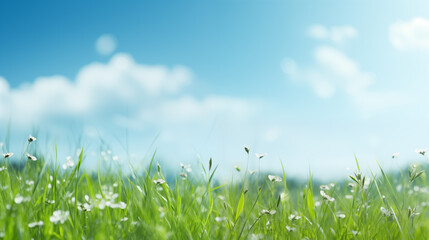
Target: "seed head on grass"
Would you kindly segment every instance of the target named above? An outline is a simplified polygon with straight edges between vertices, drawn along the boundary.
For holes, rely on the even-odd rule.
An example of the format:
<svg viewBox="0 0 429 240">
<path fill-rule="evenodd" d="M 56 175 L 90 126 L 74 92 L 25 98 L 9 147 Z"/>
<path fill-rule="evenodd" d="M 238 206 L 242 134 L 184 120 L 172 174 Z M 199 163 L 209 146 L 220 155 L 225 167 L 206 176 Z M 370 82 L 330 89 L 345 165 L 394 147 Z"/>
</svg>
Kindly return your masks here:
<svg viewBox="0 0 429 240">
<path fill-rule="evenodd" d="M 266 156 L 266 153 L 260 154 L 256 153 L 255 156 L 259 159 L 261 159 Z"/>
<path fill-rule="evenodd" d="M 250 150 L 251 149 L 247 146 L 244 146 L 244 149 L 247 154 L 249 154 Z"/>
<path fill-rule="evenodd" d="M 417 212 L 416 208 L 414 208 L 408 207 L 408 218 L 413 218 L 413 217 L 418 215 L 421 214 Z"/>
<path fill-rule="evenodd" d="M 392 154 L 392 159 L 396 158 L 401 154 L 398 152 Z"/>
<path fill-rule="evenodd" d="M 422 155 L 425 155 L 426 151 L 427 153 L 427 148 L 419 148 L 421 149 L 416 149 L 415 152 Z"/>
</svg>

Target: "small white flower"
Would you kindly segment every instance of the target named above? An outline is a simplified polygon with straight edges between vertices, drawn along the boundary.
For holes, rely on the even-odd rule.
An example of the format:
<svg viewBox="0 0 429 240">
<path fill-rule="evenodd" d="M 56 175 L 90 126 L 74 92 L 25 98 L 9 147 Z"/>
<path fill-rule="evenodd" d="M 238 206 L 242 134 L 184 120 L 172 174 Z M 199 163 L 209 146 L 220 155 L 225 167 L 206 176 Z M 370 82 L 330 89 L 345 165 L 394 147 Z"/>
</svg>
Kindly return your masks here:
<svg viewBox="0 0 429 240">
<path fill-rule="evenodd" d="M 353 199 L 353 196 L 351 195 L 345 195 L 345 198 L 348 199 Z"/>
<path fill-rule="evenodd" d="M 408 207 L 408 216 L 409 218 L 413 218 L 413 217 L 418 215 L 421 214 L 417 212 L 416 208 L 414 208 Z"/>
<path fill-rule="evenodd" d="M 57 224 L 59 221 L 62 224 L 68 219 L 69 215 L 69 211 L 55 210 L 57 211 L 54 211 L 52 216 L 49 218 L 52 223 Z"/>
<path fill-rule="evenodd" d="M 221 222 L 226 220 L 226 217 L 216 217 L 215 220 L 217 222 Z"/>
<path fill-rule="evenodd" d="M 30 186 L 34 185 L 34 181 L 30 180 L 26 180 L 25 183 Z"/>
<path fill-rule="evenodd" d="M 28 139 L 29 144 L 30 143 L 36 141 L 37 139 L 31 135 L 30 135 Z"/>
<path fill-rule="evenodd" d="M 44 222 L 42 221 L 38 221 L 30 223 L 28 225 L 29 228 L 33 228 L 37 226 L 43 226 L 44 224 Z"/>
<path fill-rule="evenodd" d="M 10 152 L 11 153 L 4 153 L 3 156 L 5 159 L 13 156 L 14 153 Z"/>
<path fill-rule="evenodd" d="M 2 170 L 6 170 L 8 169 L 4 166 L 2 167 L 0 167 L 0 172 L 4 171 Z"/>
<path fill-rule="evenodd" d="M 401 154 L 398 152 L 392 154 L 392 159 L 395 158 L 396 158 Z"/>
<path fill-rule="evenodd" d="M 92 207 L 93 206 L 87 203 L 84 203 L 82 206 L 82 210 L 87 211 L 87 212 L 91 211 Z"/>
<path fill-rule="evenodd" d="M 327 185 L 321 185 L 320 188 L 322 190 L 330 190 L 330 187 Z"/>
<path fill-rule="evenodd" d="M 119 159 L 119 157 L 115 155 L 115 156 L 112 157 L 113 162 L 114 161 L 118 161 Z"/>
<path fill-rule="evenodd" d="M 296 231 L 296 228 L 295 227 L 291 227 L 287 225 L 286 224 L 286 228 L 288 232 L 292 232 Z"/>
<path fill-rule="evenodd" d="M 66 158 L 66 162 L 62 165 L 63 169 L 72 168 L 75 164 L 71 156 L 69 156 Z"/>
<path fill-rule="evenodd" d="M 261 154 L 257 154 L 256 152 L 255 156 L 259 159 L 261 159 L 266 156 L 266 153 Z"/>
<path fill-rule="evenodd" d="M 28 159 L 28 160 L 37 161 L 37 158 L 36 157 L 31 155 L 28 153 L 26 155 Z"/>
<path fill-rule="evenodd" d="M 322 198 L 323 199 L 327 201 L 331 202 L 335 201 L 335 198 L 331 197 L 324 192 L 325 191 L 320 191 L 320 194 Z"/>
<path fill-rule="evenodd" d="M 336 216 L 341 219 L 343 219 L 347 216 L 345 214 L 341 213 L 337 213 L 337 215 Z"/>
<path fill-rule="evenodd" d="M 19 204 L 23 202 L 24 201 L 24 197 L 22 197 L 19 193 L 15 196 L 14 200 L 16 204 Z"/>
<path fill-rule="evenodd" d="M 277 176 L 272 175 L 268 175 L 268 179 L 272 182 L 282 182 L 283 181 L 282 178 L 281 178 Z"/>
<path fill-rule="evenodd" d="M 258 171 L 256 170 L 249 170 L 249 175 L 252 175 L 256 173 Z"/>
<path fill-rule="evenodd" d="M 261 215 L 265 214 L 266 215 L 273 215 L 277 212 L 274 210 L 270 210 L 272 211 L 263 209 L 260 213 Z"/>
<path fill-rule="evenodd" d="M 120 221 L 123 222 L 127 221 L 129 219 L 126 217 L 122 218 L 121 217 Z"/>
<path fill-rule="evenodd" d="M 154 183 L 158 185 L 161 185 L 165 183 L 165 180 L 161 179 L 157 179 L 159 180 L 153 180 Z"/>
<path fill-rule="evenodd" d="M 182 179 L 186 179 L 187 177 L 187 173 L 185 172 L 181 172 L 180 175 Z"/>
<path fill-rule="evenodd" d="M 422 148 L 420 149 L 416 149 L 415 152 L 422 155 L 426 155 L 424 154 L 428 151 L 427 150 L 426 148 Z"/>
<path fill-rule="evenodd" d="M 186 164 L 180 163 L 181 168 L 187 172 L 191 172 L 192 171 L 191 166 L 190 164 Z"/>
<path fill-rule="evenodd" d="M 288 217 L 289 220 L 294 221 L 301 219 L 301 216 L 292 214 Z"/>
<path fill-rule="evenodd" d="M 380 208 L 380 209 L 383 215 L 387 217 L 390 217 L 391 216 L 391 212 L 383 207 Z"/>
</svg>

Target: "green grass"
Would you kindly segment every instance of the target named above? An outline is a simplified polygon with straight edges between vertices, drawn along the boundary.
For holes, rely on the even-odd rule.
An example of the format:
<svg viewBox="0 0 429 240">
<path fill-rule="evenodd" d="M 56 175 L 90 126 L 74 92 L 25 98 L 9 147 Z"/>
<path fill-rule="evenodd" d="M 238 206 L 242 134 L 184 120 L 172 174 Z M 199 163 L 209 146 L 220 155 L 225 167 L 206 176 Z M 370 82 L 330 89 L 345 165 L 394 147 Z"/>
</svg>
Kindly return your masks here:
<svg viewBox="0 0 429 240">
<path fill-rule="evenodd" d="M 284 169 L 275 177 L 260 173 L 250 174 L 247 170 L 241 169 L 239 180 L 222 184 L 215 180 L 216 167 L 211 159 L 201 164 L 200 169 L 187 174 L 185 165 L 175 176 L 164 176 L 161 166 L 157 165 L 154 154 L 143 173 L 134 172 L 124 177 L 119 167 L 114 166 L 91 174 L 81 168 L 81 164 L 86 158 L 83 150 L 75 160 L 74 166 L 64 170 L 55 157 L 45 159 L 43 154 L 27 146 L 25 150 L 36 156 L 38 161 L 27 160 L 26 152 L 12 156 L 26 164 L 21 168 L 9 164 L 10 158 L 3 158 L 0 175 L 0 236 L 5 239 L 212 239 L 429 239 L 429 223 L 428 219 L 429 191 L 424 171 L 420 171 L 418 166 L 412 167 L 405 173 L 390 175 L 384 172 L 381 168 L 370 176 L 364 176 L 360 171 L 358 163 L 355 174 L 348 179 L 332 184 L 313 186 L 311 173 L 307 183 L 300 187 L 288 188 Z M 200 170 L 204 172 L 203 177 L 192 177 Z M 250 154 L 248 149 L 242 154 Z"/>
</svg>

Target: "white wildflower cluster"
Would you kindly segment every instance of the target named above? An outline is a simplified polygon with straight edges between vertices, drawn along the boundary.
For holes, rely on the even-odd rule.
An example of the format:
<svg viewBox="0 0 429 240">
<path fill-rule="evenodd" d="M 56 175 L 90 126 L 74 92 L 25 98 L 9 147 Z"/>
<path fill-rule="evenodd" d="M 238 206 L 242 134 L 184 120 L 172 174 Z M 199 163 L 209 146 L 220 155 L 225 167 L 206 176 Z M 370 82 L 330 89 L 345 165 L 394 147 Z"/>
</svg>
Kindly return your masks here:
<svg viewBox="0 0 429 240">
<path fill-rule="evenodd" d="M 117 202 L 117 198 L 119 197 L 119 194 L 113 192 L 113 188 L 110 186 L 103 185 L 102 188 L 103 195 L 99 194 L 94 195 L 96 198 L 92 204 L 102 210 L 106 207 L 109 207 L 113 209 L 117 208 L 121 209 L 125 209 L 127 206 L 127 204 L 121 201 Z M 86 200 L 89 201 L 89 198 Z"/>
<path fill-rule="evenodd" d="M 25 197 L 21 196 L 19 193 L 15 196 L 14 201 L 17 204 L 21 204 L 21 203 L 30 201 L 32 199 L 29 197 Z"/>
<path fill-rule="evenodd" d="M 88 212 L 92 210 L 95 204 L 93 200 L 92 202 L 92 198 L 91 200 L 88 195 L 85 195 L 84 197 L 85 201 L 83 203 L 79 201 L 77 201 L 76 206 L 77 204 L 77 208 L 79 211 Z M 70 201 L 70 203 L 75 203 L 76 200 L 75 197 L 72 197 Z"/>
<path fill-rule="evenodd" d="M 32 191 L 33 190 L 34 182 L 33 180 L 26 180 L 25 182 L 28 187 L 27 186 L 26 191 Z"/>
<path fill-rule="evenodd" d="M 60 223 L 62 224 L 68 219 L 69 215 L 69 211 L 55 210 L 57 211 L 54 211 L 52 216 L 49 219 L 51 222 L 55 224 Z"/>
<path fill-rule="evenodd" d="M 217 222 L 221 222 L 226 221 L 226 217 L 216 217 L 215 220 Z"/>
<path fill-rule="evenodd" d="M 290 214 L 292 215 L 289 215 L 288 219 L 291 221 L 296 221 L 302 218 L 301 217 L 301 216 L 294 214 Z"/>
<path fill-rule="evenodd" d="M 288 225 L 286 225 L 286 228 L 288 232 L 295 232 L 296 230 L 296 228 L 294 227 L 292 227 Z"/>
<path fill-rule="evenodd" d="M 328 202 L 332 202 L 335 201 L 335 198 L 331 197 L 323 191 L 320 191 L 320 196 L 321 194 L 322 199 Z"/>
<path fill-rule="evenodd" d="M 62 165 L 63 169 L 73 168 L 73 167 L 75 164 L 71 156 L 67 156 L 66 158 L 66 162 Z"/>
<path fill-rule="evenodd" d="M 40 226 L 43 226 L 44 224 L 44 222 L 42 221 L 35 221 L 37 222 L 32 222 L 27 225 L 29 226 L 27 227 L 32 228 Z"/>
<path fill-rule="evenodd" d="M 114 161 L 118 161 L 119 159 L 120 158 L 116 155 L 113 155 L 111 150 L 106 150 L 108 151 L 103 151 L 101 152 L 101 156 L 104 161 L 112 160 Z"/>
<path fill-rule="evenodd" d="M 394 212 L 387 209 L 383 207 L 380 208 L 380 209 L 383 215 L 389 219 L 389 220 L 393 220 L 395 215 Z"/>
</svg>

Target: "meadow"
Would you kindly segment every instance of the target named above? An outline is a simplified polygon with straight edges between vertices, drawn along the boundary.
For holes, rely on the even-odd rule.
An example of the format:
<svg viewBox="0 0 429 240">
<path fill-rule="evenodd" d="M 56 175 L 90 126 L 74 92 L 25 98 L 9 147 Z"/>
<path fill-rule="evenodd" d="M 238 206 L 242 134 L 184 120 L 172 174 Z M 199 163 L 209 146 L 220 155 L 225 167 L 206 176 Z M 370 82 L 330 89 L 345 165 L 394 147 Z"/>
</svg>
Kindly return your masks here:
<svg viewBox="0 0 429 240">
<path fill-rule="evenodd" d="M 162 165 L 158 165 L 155 154 L 148 159 L 146 169 L 124 175 L 114 161 L 108 169 L 88 172 L 81 166 L 87 157 L 84 148 L 75 156 L 60 161 L 56 156 L 48 157 L 33 146 L 36 139 L 30 136 L 22 153 L 3 153 L 0 168 L 0 238 L 5 239 L 429 239 L 429 223 L 428 219 L 429 189 L 424 167 L 413 164 L 407 169 L 393 173 L 386 173 L 381 166 L 376 172 L 366 175 L 361 172 L 357 158 L 355 173 L 348 178 L 333 183 L 313 184 L 311 173 L 305 183 L 298 186 L 288 186 L 288 177 L 285 173 L 286 165 L 281 172 L 265 173 L 236 167 L 239 178 L 226 183 L 219 182 L 216 177 L 217 164 L 211 159 L 201 162 L 198 170 L 182 163 L 176 173 L 164 173 Z M 244 147 L 242 154 L 250 160 L 260 160 L 265 155 L 255 155 L 248 147 Z M 100 151 L 98 158 L 115 158 L 108 152 Z M 425 157 L 426 149 L 417 150 L 416 156 Z M 203 177 L 198 174 L 202 169 Z"/>
</svg>

